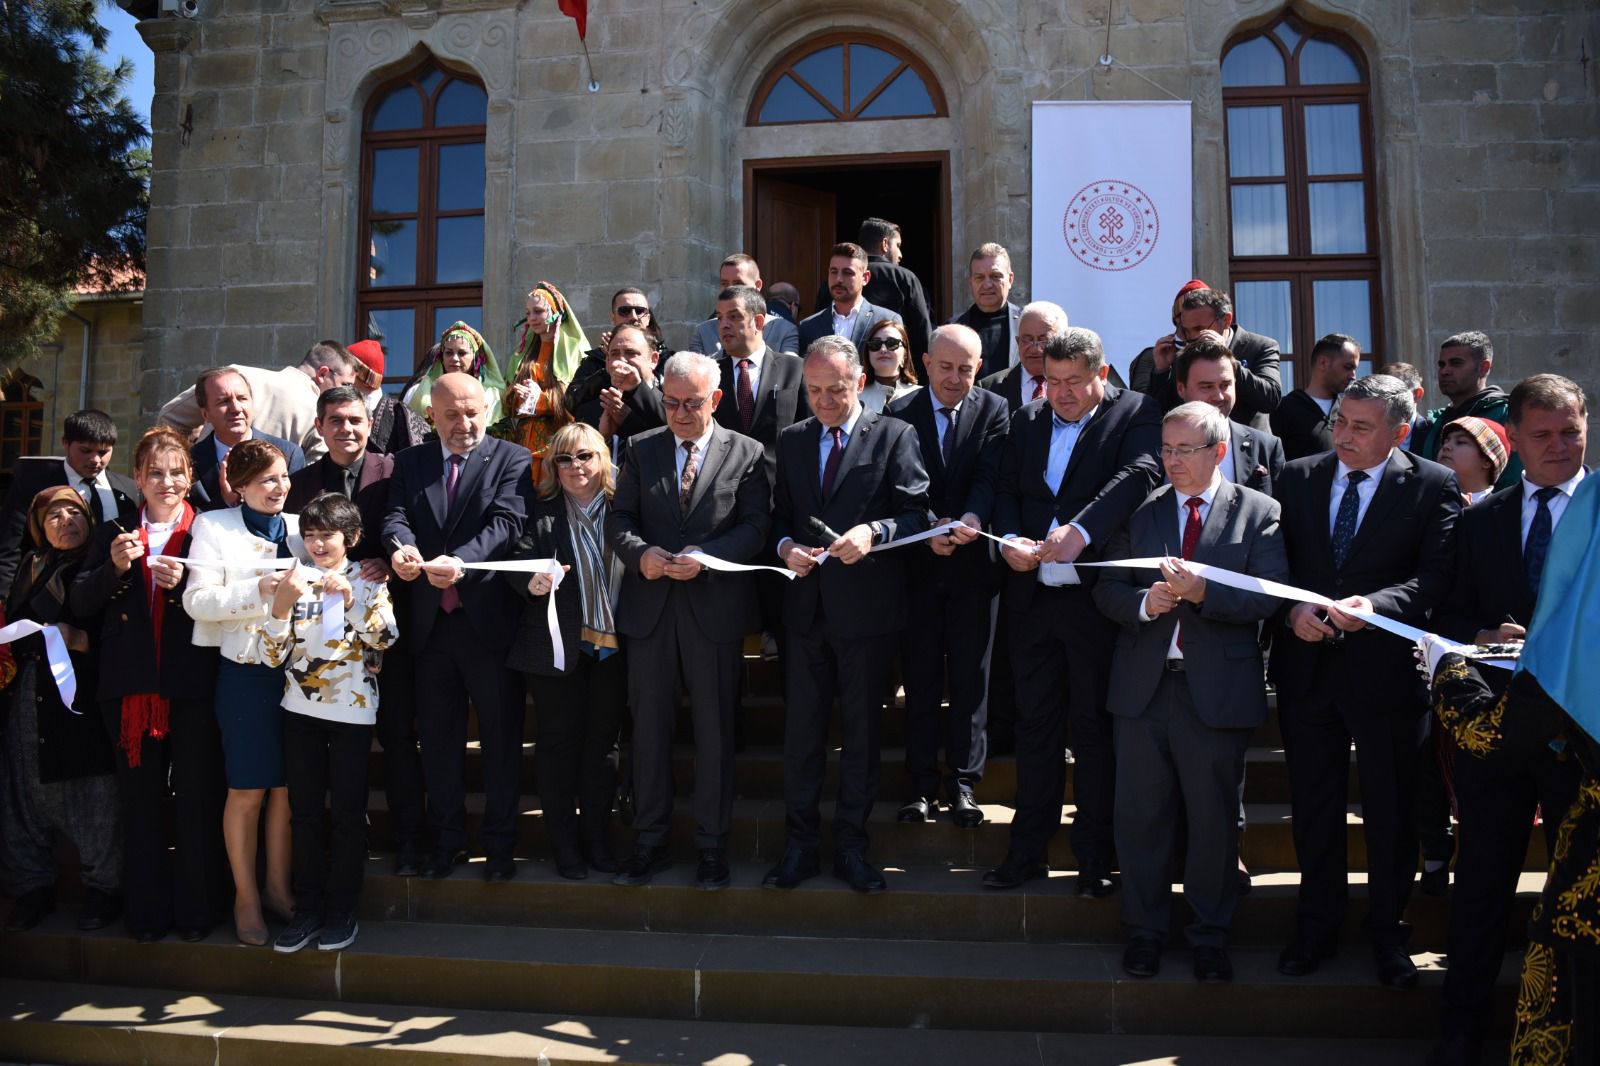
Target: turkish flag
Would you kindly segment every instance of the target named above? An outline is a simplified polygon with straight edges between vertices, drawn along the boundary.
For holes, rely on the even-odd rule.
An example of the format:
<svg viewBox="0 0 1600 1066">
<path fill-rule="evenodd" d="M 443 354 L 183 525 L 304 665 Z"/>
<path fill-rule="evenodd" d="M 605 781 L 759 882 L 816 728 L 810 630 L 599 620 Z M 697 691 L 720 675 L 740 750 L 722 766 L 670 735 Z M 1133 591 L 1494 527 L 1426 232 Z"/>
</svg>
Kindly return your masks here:
<svg viewBox="0 0 1600 1066">
<path fill-rule="evenodd" d="M 587 0 L 558 0 L 560 11 L 575 20 L 580 39 L 586 39 L 587 5 Z"/>
</svg>

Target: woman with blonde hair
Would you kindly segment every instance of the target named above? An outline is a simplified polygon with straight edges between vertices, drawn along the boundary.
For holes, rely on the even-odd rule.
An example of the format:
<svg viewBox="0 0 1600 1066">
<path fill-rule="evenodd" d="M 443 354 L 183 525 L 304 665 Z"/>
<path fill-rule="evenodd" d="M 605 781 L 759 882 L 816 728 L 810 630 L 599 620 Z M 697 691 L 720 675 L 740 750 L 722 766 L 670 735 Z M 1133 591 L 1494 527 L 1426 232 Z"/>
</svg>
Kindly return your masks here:
<svg viewBox="0 0 1600 1066">
<path fill-rule="evenodd" d="M 549 442 L 549 457 L 539 483 L 539 497 L 511 559 L 557 558 L 566 572 L 557 591 L 548 575 L 505 574 L 525 605 L 507 665 L 526 673 L 535 704 L 537 728 L 536 771 L 542 807 L 559 875 L 571 879 L 585 879 L 589 868 L 612 874 L 620 868 L 611 855 L 607 834 L 617 776 L 616 744 L 627 701 L 627 669 L 613 620 L 623 565 L 607 545 L 603 529 L 614 486 L 614 472 L 605 441 L 596 429 L 584 423 L 571 423 L 555 431 Z M 565 664 L 557 668 L 547 619 L 548 597 L 554 594 Z"/>
</svg>

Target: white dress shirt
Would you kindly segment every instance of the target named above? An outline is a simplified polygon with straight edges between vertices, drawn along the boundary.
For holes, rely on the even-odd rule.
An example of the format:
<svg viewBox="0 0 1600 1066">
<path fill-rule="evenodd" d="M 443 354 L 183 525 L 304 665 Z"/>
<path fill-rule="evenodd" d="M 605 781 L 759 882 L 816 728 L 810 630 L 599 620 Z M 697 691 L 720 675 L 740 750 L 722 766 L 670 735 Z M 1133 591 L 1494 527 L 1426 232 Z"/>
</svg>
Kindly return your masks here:
<svg viewBox="0 0 1600 1066">
<path fill-rule="evenodd" d="M 942 455 L 946 435 L 950 429 L 950 418 L 942 413 L 946 408 L 937 398 L 933 397 L 933 404 L 936 432 L 941 453 Z M 964 413 L 963 409 L 965 402 L 964 398 L 952 408 L 956 421 L 959 422 Z"/>
<path fill-rule="evenodd" d="M 748 372 L 751 395 L 755 397 L 759 395 L 759 389 L 762 367 L 767 350 L 763 344 L 758 343 L 757 347 L 748 355 L 743 357 L 735 357 L 730 354 L 728 358 L 732 361 L 734 393 L 735 404 L 738 393 L 738 375 Z M 739 367 L 740 359 L 749 359 L 751 364 L 747 371 Z"/>
<path fill-rule="evenodd" d="M 715 424 L 713 421 L 702 435 L 694 440 L 696 453 L 699 457 L 696 474 L 697 478 L 704 466 L 706 449 L 714 433 Z M 675 437 L 675 448 L 674 446 L 676 479 L 674 485 L 681 485 L 683 473 L 688 454 L 683 446 L 685 442 Z"/>
<path fill-rule="evenodd" d="M 98 495 L 101 506 L 101 513 L 106 520 L 117 517 L 119 509 L 106 472 L 102 470 L 94 479 L 90 480 L 94 492 Z M 84 500 L 85 504 L 90 504 L 85 483 L 86 479 L 75 470 L 67 461 L 63 460 L 63 467 L 66 479 L 66 484 L 75 489 Z"/>
<path fill-rule="evenodd" d="M 1201 504 L 1199 508 L 1200 520 L 1203 527 L 1208 518 L 1215 495 L 1223 480 L 1219 470 L 1214 472 L 1210 485 L 1200 494 Z M 1176 544 L 1180 545 L 1180 554 L 1189 513 L 1188 500 L 1192 497 L 1174 490 L 1178 513 Z M 1175 626 L 1169 644 L 1167 654 L 1167 659 L 1182 659 L 1183 654 L 1179 646 L 1178 633 L 1179 627 Z M 1138 616 L 1142 622 L 1150 622 L 1155 620 L 1144 609 L 1149 594 L 1147 590 L 1141 599 L 1138 611 Z"/>
<path fill-rule="evenodd" d="M 818 478 L 821 483 L 826 467 L 828 457 L 833 447 L 831 430 L 819 423 L 820 433 Z M 853 411 L 841 428 L 842 434 L 841 448 L 847 448 L 855 427 L 859 420 L 863 409 L 858 403 Z M 782 561 L 789 545 L 793 543 L 792 538 L 783 537 L 777 545 L 777 554 Z"/>
<path fill-rule="evenodd" d="M 1358 494 L 1358 509 L 1355 533 L 1359 531 L 1393 450 L 1378 465 L 1364 470 L 1368 477 L 1356 486 Z M 1331 533 L 1335 526 L 1345 490 L 1348 484 L 1347 477 L 1353 470 L 1339 460 L 1333 482 L 1329 505 L 1329 529 Z"/>
<path fill-rule="evenodd" d="M 1578 473 L 1571 479 L 1557 486 L 1558 493 L 1549 499 L 1547 506 L 1550 512 L 1552 533 L 1559 524 L 1574 491 L 1585 475 L 1585 471 L 1580 467 Z M 1538 504 L 1535 495 L 1541 487 L 1529 482 L 1524 473 L 1521 482 L 1523 497 L 1521 524 L 1521 543 L 1525 545 L 1536 513 Z"/>
<path fill-rule="evenodd" d="M 835 305 L 831 306 L 833 334 L 849 339 L 853 339 L 853 332 L 859 320 L 860 312 L 864 300 L 858 300 L 848 315 L 840 315 Z"/>
</svg>

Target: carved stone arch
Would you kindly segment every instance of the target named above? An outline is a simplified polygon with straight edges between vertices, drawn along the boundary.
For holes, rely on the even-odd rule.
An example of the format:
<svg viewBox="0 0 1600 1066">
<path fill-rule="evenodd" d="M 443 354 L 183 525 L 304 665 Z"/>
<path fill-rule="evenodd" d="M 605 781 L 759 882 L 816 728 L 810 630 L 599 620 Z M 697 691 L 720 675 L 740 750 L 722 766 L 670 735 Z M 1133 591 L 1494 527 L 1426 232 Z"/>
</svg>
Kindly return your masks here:
<svg viewBox="0 0 1600 1066">
<path fill-rule="evenodd" d="M 392 18 L 341 20 L 329 18 L 327 80 L 324 121 L 322 223 L 325 237 L 321 264 L 319 322 L 325 336 L 342 337 L 349 333 L 355 318 L 355 252 L 358 240 L 362 119 L 373 92 L 430 58 L 483 84 L 488 96 L 485 136 L 485 219 L 510 219 L 513 207 L 512 172 L 514 166 L 513 105 L 516 90 L 514 10 L 495 10 L 451 14 L 418 23 Z M 514 227 L 486 225 L 483 300 L 484 322 L 508 320 L 512 309 L 511 253 Z"/>
</svg>

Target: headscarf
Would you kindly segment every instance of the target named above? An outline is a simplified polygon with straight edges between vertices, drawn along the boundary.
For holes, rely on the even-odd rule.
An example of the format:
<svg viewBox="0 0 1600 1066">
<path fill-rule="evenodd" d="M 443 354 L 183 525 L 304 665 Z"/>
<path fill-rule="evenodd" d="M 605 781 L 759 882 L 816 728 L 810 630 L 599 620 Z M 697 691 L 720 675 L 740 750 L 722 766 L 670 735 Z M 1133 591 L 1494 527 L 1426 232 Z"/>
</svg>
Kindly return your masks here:
<svg viewBox="0 0 1600 1066">
<path fill-rule="evenodd" d="M 467 372 L 479 381 L 483 388 L 488 405 L 487 422 L 492 425 L 500 416 L 500 401 L 506 389 L 506 383 L 498 361 L 481 333 L 464 321 L 458 320 L 445 329 L 440 335 L 439 341 L 430 351 L 428 364 L 411 389 L 408 404 L 417 414 L 426 417 L 430 404 L 432 384 L 444 373 L 442 347 L 452 335 L 460 335 L 468 340 L 474 351 L 474 360 Z"/>
<path fill-rule="evenodd" d="M 30 590 L 37 589 L 42 580 L 52 597 L 65 604 L 66 590 L 62 577 L 65 565 L 82 558 L 93 539 L 95 519 L 91 509 L 76 489 L 70 486 L 56 486 L 42 490 L 34 496 L 28 511 L 28 530 L 37 548 L 31 555 L 28 584 Z M 63 552 L 50 546 L 44 530 L 44 517 L 48 510 L 58 502 L 69 503 L 82 513 L 87 522 L 88 531 L 80 547 Z"/>
<path fill-rule="evenodd" d="M 1589 475 L 1578 484 L 1552 537 L 1542 572 L 1537 605 L 1518 664 L 1518 670 L 1533 674 L 1545 692 L 1592 738 L 1600 742 L 1600 655 L 1595 654 L 1595 634 L 1600 631 L 1600 476 Z"/>
<path fill-rule="evenodd" d="M 569 384 L 589 345 L 583 330 L 565 298 L 550 282 L 541 280 L 534 288 L 533 293 L 542 293 L 557 319 L 556 329 L 547 361 L 549 380 L 565 386 Z M 517 381 L 533 373 L 531 364 L 545 355 L 540 350 L 541 336 L 526 325 L 517 349 L 517 367 L 514 377 Z"/>
</svg>

